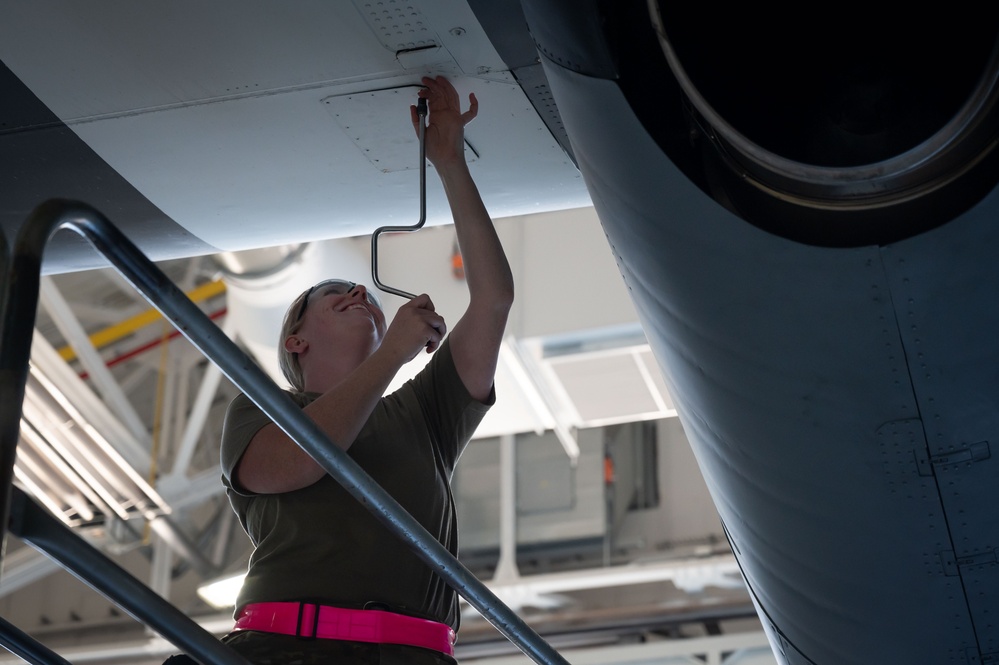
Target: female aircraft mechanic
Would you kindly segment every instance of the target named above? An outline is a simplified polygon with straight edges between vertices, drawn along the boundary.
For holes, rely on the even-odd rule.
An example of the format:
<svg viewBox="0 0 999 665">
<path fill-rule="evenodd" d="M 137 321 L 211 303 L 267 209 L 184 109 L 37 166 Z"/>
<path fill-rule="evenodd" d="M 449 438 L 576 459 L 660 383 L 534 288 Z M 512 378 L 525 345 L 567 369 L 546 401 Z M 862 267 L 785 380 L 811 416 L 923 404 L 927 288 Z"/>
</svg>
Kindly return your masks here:
<svg viewBox="0 0 999 665">
<path fill-rule="evenodd" d="M 492 401 L 497 358 L 513 296 L 513 278 L 504 252 L 464 159 L 463 127 L 477 115 L 477 100 L 470 94 L 470 109 L 462 114 L 459 95 L 445 77 L 425 78 L 419 95 L 427 99 L 426 155 L 439 173 L 449 202 L 464 263 L 470 298 L 466 311 L 447 336 L 445 323 L 425 293 L 402 306 L 388 327 L 381 309 L 364 286 L 338 280 L 323 281 L 299 296 L 289 308 L 282 330 L 281 365 L 304 412 L 445 546 L 456 553 L 457 535 L 449 479 L 457 458 Z M 242 394 L 230 405 L 223 434 L 222 459 L 224 478 L 231 503 L 256 547 L 236 606 L 236 629 L 223 640 L 254 663 L 453 663 L 453 641 L 459 618 L 456 594 Z M 399 369 L 423 350 L 436 353 L 419 375 L 389 396 L 382 395 Z M 414 128 L 421 121 L 412 109 Z"/>
</svg>

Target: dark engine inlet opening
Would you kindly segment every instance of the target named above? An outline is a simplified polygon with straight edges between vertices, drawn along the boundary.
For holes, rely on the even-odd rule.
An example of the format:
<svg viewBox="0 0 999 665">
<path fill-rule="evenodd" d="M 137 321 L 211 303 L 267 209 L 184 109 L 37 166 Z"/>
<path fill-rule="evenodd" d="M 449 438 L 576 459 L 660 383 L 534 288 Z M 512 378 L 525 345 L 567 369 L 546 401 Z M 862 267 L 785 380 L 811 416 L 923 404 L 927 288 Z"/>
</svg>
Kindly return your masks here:
<svg viewBox="0 0 999 665">
<path fill-rule="evenodd" d="M 939 130 L 960 110 L 984 74 L 999 28 L 996 22 L 973 11 L 872 11 L 861 15 L 838 5 L 804 5 L 795 12 L 763 14 L 755 4 L 721 10 L 710 3 L 659 2 L 663 26 L 689 78 L 706 101 L 740 133 L 763 148 L 788 159 L 817 166 L 850 167 L 887 160 L 921 144 Z"/>
</svg>

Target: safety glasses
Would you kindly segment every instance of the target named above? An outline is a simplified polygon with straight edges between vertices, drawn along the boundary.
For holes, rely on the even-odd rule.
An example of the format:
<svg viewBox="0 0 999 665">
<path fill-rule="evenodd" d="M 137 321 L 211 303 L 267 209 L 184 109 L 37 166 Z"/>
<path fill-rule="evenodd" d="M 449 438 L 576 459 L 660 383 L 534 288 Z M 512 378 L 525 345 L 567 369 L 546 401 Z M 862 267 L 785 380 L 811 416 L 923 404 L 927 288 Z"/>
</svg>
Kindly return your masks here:
<svg viewBox="0 0 999 665">
<path fill-rule="evenodd" d="M 338 279 L 329 279 L 320 282 L 311 287 L 305 294 L 296 316 L 295 322 L 300 321 L 304 315 L 310 299 L 312 295 L 318 293 L 321 295 L 332 293 L 339 295 L 348 295 L 357 287 L 356 283 L 350 281 Z M 381 304 L 375 295 L 369 291 L 366 291 L 365 296 L 368 302 L 381 309 Z"/>
</svg>

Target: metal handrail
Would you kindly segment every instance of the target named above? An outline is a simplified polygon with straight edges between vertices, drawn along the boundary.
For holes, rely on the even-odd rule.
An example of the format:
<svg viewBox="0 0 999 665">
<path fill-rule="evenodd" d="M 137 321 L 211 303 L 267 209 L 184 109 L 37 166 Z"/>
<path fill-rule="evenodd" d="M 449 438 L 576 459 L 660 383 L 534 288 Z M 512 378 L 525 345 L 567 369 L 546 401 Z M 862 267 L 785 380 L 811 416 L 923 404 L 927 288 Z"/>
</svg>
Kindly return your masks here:
<svg viewBox="0 0 999 665">
<path fill-rule="evenodd" d="M 231 665 L 249 665 L 248 661 L 216 638 L 171 604 L 79 536 L 35 502 L 20 489 L 13 488 L 9 531 L 35 548 L 43 552 L 77 577 L 113 601 L 143 623 L 156 629 L 159 634 L 201 662 Z M 67 662 L 60 658 L 32 661 L 47 665 L 60 665 Z M 47 655 L 43 647 L 35 652 L 38 656 Z"/>
<path fill-rule="evenodd" d="M 50 236 L 60 228 L 70 228 L 84 235 L 105 255 L 117 250 L 106 245 L 118 243 L 130 255 L 137 256 L 156 272 L 163 288 L 168 284 L 180 293 L 160 271 L 98 213 L 80 204 L 49 202 L 36 209 L 20 232 L 5 270 L 6 277 L 0 292 L 0 383 L 5 391 L 0 403 L 0 533 L 5 542 L 8 522 L 12 532 L 58 561 L 61 565 L 200 662 L 224 665 L 249 665 L 248 661 L 75 534 L 38 506 L 19 490 L 15 492 L 12 483 L 33 331 L 39 296 L 42 251 Z M 66 661 L 16 629 L 7 632 L 0 623 L 0 643 L 24 659 L 29 656 L 36 665 L 63 665 Z M 200 312 L 188 299 L 189 306 Z"/>
<path fill-rule="evenodd" d="M 538 664 L 568 665 L 567 661 L 469 571 L 386 491 L 376 484 L 346 452 L 334 445 L 316 423 L 302 413 L 301 409 L 160 270 L 99 212 L 83 203 L 53 199 L 37 207 L 20 233 L 8 282 L 9 298 L 2 340 L 8 341 L 11 311 L 21 308 L 21 321 L 33 321 L 37 302 L 42 250 L 49 237 L 58 229 L 67 228 L 85 237 L 154 306 L 265 413 L 422 560 L 498 630 Z M 19 389 L 23 398 L 31 336 L 13 345 L 23 364 Z M 0 507 L 0 516 L 9 513 L 9 500 Z M 5 358 L 10 353 L 5 347 L 0 353 Z M 0 370 L 5 370 L 7 362 L 0 362 Z"/>
<path fill-rule="evenodd" d="M 0 644 L 9 651 L 23 660 L 29 663 L 41 665 L 71 665 L 71 663 L 37 641 L 0 616 Z"/>
</svg>

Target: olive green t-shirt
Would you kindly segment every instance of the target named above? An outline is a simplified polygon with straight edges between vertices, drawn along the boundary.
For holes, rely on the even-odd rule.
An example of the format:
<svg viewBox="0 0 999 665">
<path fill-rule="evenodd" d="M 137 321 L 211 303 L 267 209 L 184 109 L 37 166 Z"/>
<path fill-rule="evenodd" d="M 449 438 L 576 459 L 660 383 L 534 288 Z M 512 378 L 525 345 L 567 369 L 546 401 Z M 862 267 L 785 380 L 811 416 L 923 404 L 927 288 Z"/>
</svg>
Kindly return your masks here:
<svg viewBox="0 0 999 665">
<path fill-rule="evenodd" d="M 458 629 L 457 595 L 406 546 L 328 475 L 307 488 L 280 494 L 255 494 L 235 485 L 231 475 L 253 435 L 271 420 L 243 394 L 229 405 L 223 431 L 221 453 L 223 480 L 232 506 L 255 547 L 236 608 L 255 602 L 298 601 L 316 602 L 356 609 L 371 603 L 380 603 L 395 611 L 446 623 Z M 458 457 L 495 397 L 483 403 L 472 398 L 456 372 L 447 340 L 421 372 L 393 393 L 381 399 L 347 453 L 454 555 L 457 551 L 457 527 L 449 481 Z M 292 394 L 303 407 L 319 395 Z"/>
</svg>

